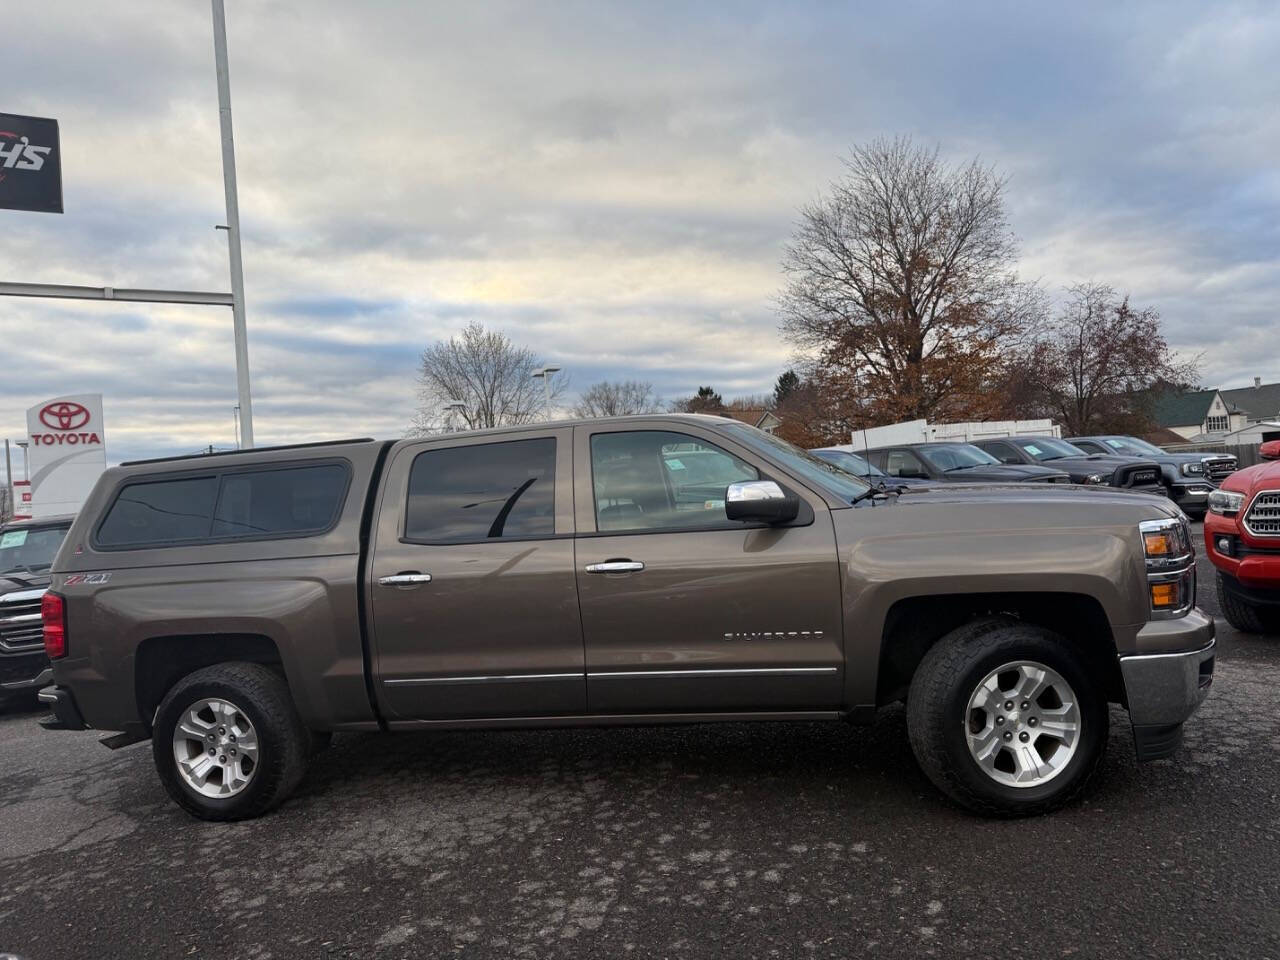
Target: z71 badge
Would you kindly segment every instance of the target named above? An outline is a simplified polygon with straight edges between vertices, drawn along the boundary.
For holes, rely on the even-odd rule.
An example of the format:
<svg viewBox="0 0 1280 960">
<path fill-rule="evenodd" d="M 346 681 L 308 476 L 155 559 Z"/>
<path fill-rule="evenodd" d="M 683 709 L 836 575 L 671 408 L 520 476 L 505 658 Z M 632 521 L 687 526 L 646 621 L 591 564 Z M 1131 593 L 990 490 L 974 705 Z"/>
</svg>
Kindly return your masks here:
<svg viewBox="0 0 1280 960">
<path fill-rule="evenodd" d="M 63 582 L 65 586 L 70 586 L 79 584 L 94 585 L 106 584 L 111 580 L 112 573 L 94 573 L 92 574 L 75 574 L 67 576 Z"/>
</svg>

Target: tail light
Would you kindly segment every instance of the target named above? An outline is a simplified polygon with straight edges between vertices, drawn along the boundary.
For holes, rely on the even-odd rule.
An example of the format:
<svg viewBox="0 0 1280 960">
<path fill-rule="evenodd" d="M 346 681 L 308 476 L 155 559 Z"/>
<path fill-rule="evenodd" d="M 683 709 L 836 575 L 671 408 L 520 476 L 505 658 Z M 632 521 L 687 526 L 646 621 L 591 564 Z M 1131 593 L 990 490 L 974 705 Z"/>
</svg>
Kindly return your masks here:
<svg viewBox="0 0 1280 960">
<path fill-rule="evenodd" d="M 46 592 L 42 598 L 41 607 L 44 646 L 46 654 L 51 660 L 65 657 L 67 653 L 66 642 L 66 619 L 64 598 L 52 592 Z"/>
</svg>

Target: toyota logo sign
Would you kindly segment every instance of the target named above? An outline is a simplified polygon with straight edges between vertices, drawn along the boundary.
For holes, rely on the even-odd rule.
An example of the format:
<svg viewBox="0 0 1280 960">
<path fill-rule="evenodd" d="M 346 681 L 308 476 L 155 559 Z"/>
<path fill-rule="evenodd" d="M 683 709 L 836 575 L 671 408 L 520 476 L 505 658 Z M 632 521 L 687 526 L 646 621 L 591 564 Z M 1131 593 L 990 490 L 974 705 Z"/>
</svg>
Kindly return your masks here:
<svg viewBox="0 0 1280 960">
<path fill-rule="evenodd" d="M 43 424 L 51 429 L 64 431 L 75 430 L 87 424 L 90 418 L 90 411 L 81 404 L 70 401 L 61 401 L 48 404 L 39 411 L 39 419 Z"/>
</svg>

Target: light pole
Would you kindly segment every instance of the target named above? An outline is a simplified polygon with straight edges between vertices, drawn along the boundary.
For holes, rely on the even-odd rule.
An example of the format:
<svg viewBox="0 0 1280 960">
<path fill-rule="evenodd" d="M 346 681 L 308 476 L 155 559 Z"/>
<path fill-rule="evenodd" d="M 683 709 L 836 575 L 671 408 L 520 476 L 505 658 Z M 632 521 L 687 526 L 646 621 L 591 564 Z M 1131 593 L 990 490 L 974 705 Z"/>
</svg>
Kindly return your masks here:
<svg viewBox="0 0 1280 960">
<path fill-rule="evenodd" d="M 444 407 L 445 411 L 445 432 L 456 432 L 456 428 L 453 427 L 453 421 L 452 414 L 456 412 L 465 411 L 467 405 L 463 400 L 453 399 L 446 402 Z"/>
<path fill-rule="evenodd" d="M 532 374 L 533 378 L 542 378 L 544 385 L 544 392 L 546 415 L 546 419 L 551 420 L 551 398 L 549 382 L 551 375 L 561 370 L 560 366 L 552 365 L 547 365 Z"/>
<path fill-rule="evenodd" d="M 224 184 L 229 256 L 238 395 L 240 411 L 240 446 L 247 449 L 254 447 L 254 439 L 244 298 L 240 232 L 234 150 L 224 6 L 224 0 L 211 0 L 219 106 Z"/>
</svg>

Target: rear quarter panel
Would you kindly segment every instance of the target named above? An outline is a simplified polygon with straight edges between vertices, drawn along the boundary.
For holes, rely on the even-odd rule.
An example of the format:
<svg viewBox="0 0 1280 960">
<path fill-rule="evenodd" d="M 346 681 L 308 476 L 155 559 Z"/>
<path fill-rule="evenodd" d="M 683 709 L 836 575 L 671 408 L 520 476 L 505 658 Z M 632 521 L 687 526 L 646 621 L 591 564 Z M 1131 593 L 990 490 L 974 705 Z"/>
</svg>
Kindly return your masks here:
<svg viewBox="0 0 1280 960">
<path fill-rule="evenodd" d="M 136 656 L 142 643 L 158 639 L 252 635 L 269 638 L 278 650 L 293 697 L 304 720 L 315 729 L 356 728 L 376 726 L 365 686 L 358 589 L 361 528 L 366 496 L 380 444 L 364 443 L 300 451 L 257 452 L 236 456 L 236 464 L 297 464 L 307 459 L 345 459 L 351 466 L 351 481 L 337 524 L 326 533 L 312 536 L 126 550 L 96 550 L 91 534 L 120 487 L 131 480 L 164 476 L 207 466 L 202 461 L 112 468 L 99 481 L 63 545 L 53 568 L 53 589 L 67 600 L 68 656 L 54 664 L 55 681 L 70 688 L 91 727 L 119 730 L 139 719 L 135 683 Z"/>
</svg>

